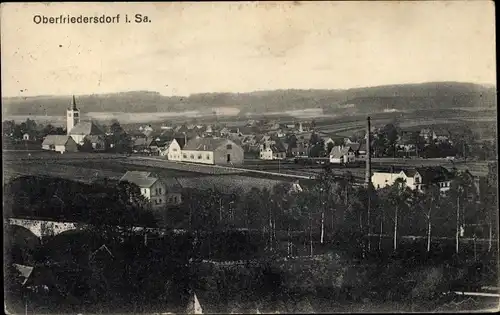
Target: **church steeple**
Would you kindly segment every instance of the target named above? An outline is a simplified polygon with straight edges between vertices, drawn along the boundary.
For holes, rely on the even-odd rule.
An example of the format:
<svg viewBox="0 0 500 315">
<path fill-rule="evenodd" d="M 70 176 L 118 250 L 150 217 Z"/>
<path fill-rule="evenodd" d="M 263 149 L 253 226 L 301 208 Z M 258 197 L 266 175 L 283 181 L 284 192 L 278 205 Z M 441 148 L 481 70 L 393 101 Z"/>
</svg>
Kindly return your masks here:
<svg viewBox="0 0 500 315">
<path fill-rule="evenodd" d="M 80 113 L 76 106 L 76 100 L 74 95 L 73 94 L 72 103 L 69 109 L 68 107 L 67 114 L 67 134 L 69 135 L 74 126 L 76 126 L 80 121 Z"/>
<path fill-rule="evenodd" d="M 73 94 L 72 105 L 72 110 L 76 111 L 78 110 L 76 106 L 76 102 L 75 97 Z"/>
</svg>

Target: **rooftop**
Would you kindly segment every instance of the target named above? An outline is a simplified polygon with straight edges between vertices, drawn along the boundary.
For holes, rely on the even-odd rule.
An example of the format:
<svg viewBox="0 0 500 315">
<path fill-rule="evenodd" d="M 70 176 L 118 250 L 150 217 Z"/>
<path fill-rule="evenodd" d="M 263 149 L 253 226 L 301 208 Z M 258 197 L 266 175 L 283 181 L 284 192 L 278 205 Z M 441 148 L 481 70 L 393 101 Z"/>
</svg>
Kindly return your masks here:
<svg viewBox="0 0 500 315">
<path fill-rule="evenodd" d="M 160 179 L 150 172 L 136 171 L 127 171 L 127 173 L 119 180 L 122 181 L 126 181 L 134 184 L 140 187 L 141 188 L 148 188 L 150 187 Z"/>
<path fill-rule="evenodd" d="M 69 141 L 70 137 L 65 135 L 47 135 L 42 143 L 42 145 L 64 145 Z"/>
<path fill-rule="evenodd" d="M 79 123 L 71 129 L 70 134 L 75 135 L 104 135 L 104 132 L 92 122 L 91 121 L 89 122 L 81 122 Z"/>
<path fill-rule="evenodd" d="M 213 151 L 219 147 L 220 146 L 227 142 L 231 142 L 230 140 L 226 139 L 203 138 L 202 138 L 197 138 L 199 139 L 190 139 L 184 147 L 183 150 L 201 151 Z"/>
</svg>

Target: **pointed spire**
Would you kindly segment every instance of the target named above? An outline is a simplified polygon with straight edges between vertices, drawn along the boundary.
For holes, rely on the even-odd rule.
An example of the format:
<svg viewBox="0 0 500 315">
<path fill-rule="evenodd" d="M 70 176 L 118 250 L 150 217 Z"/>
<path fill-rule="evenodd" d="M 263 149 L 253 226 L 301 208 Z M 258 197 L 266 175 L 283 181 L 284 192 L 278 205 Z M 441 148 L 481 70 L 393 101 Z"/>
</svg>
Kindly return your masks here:
<svg viewBox="0 0 500 315">
<path fill-rule="evenodd" d="M 77 110 L 75 97 L 73 94 L 72 103 L 72 108 L 73 110 Z"/>
</svg>

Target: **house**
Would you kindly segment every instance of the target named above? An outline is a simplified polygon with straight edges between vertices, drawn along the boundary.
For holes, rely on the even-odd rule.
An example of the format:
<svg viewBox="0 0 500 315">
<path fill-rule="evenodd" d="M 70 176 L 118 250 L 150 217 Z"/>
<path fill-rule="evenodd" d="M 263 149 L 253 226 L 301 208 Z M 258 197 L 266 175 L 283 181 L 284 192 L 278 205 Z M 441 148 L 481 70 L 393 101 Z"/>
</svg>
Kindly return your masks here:
<svg viewBox="0 0 500 315">
<path fill-rule="evenodd" d="M 406 132 L 402 132 L 397 141 L 397 148 L 401 151 L 405 152 L 406 153 L 416 152 L 416 143 L 415 138 L 420 135 L 407 131 Z"/>
<path fill-rule="evenodd" d="M 140 130 L 146 137 L 150 137 L 152 133 L 154 130 L 151 125 L 150 125 L 143 127 L 141 126 Z"/>
<path fill-rule="evenodd" d="M 159 148 L 157 143 L 154 139 L 150 138 L 138 138 L 134 140 L 133 147 L 133 152 L 136 153 L 140 152 L 152 154 L 158 154 L 159 152 Z"/>
<path fill-rule="evenodd" d="M 182 190 L 183 188 L 177 178 L 173 177 L 171 178 L 163 178 L 162 181 L 164 184 L 166 188 L 166 193 L 165 197 L 167 206 L 176 206 L 181 204 L 182 202 Z"/>
<path fill-rule="evenodd" d="M 242 147 L 234 142 L 228 139 L 199 138 L 189 140 L 182 150 L 182 161 L 187 162 L 193 162 L 195 163 L 224 165 L 243 164 L 244 153 Z"/>
<path fill-rule="evenodd" d="M 91 121 L 87 122 L 81 122 L 74 126 L 69 133 L 69 134 L 73 139 L 76 143 L 82 145 L 84 142 L 85 137 L 89 136 L 90 135 L 96 135 L 105 136 L 105 133 Z"/>
<path fill-rule="evenodd" d="M 242 141 L 241 139 L 242 144 L 255 145 L 257 141 L 256 140 L 256 135 L 248 135 L 244 137 L 243 137 Z"/>
<path fill-rule="evenodd" d="M 27 132 L 23 134 L 23 140 L 25 141 L 36 140 L 35 132 Z"/>
<path fill-rule="evenodd" d="M 366 158 L 366 142 L 361 143 L 355 142 L 350 142 L 344 146 L 349 147 L 350 147 L 354 153 L 355 157 L 355 159 L 360 160 L 365 160 Z"/>
<path fill-rule="evenodd" d="M 210 135 L 214 132 L 212 127 L 211 125 L 207 125 L 205 129 L 202 133 L 203 136 Z"/>
<path fill-rule="evenodd" d="M 324 149 L 326 152 L 329 146 L 330 144 L 330 146 L 334 146 L 335 144 L 334 138 L 333 140 L 332 138 L 328 136 L 326 136 L 322 137 L 322 138 L 324 145 Z"/>
<path fill-rule="evenodd" d="M 260 159 L 265 160 L 274 160 L 285 159 L 286 157 L 286 151 L 287 151 L 284 145 L 281 141 L 273 141 L 275 142 L 270 144 L 268 143 L 261 144 L 260 149 L 260 156 L 259 154 Z"/>
<path fill-rule="evenodd" d="M 295 144 L 295 146 L 291 146 L 289 145 L 288 151 L 290 155 L 295 157 L 300 156 L 304 157 L 309 155 L 309 148 L 310 146 L 308 142 L 302 141 L 297 141 Z"/>
<path fill-rule="evenodd" d="M 429 128 L 424 128 L 423 130 L 422 128 L 419 135 L 428 143 L 430 143 L 437 139 L 435 132 L 434 134 L 434 131 Z"/>
<path fill-rule="evenodd" d="M 449 142 L 450 138 L 450 132 L 447 130 L 443 129 L 439 129 L 434 131 L 435 139 L 437 141 L 443 143 Z"/>
<path fill-rule="evenodd" d="M 361 143 L 360 144 L 359 148 L 357 152 L 358 153 L 354 152 L 357 154 L 356 157 L 357 159 L 361 160 L 365 160 L 367 157 L 367 145 L 366 141 Z"/>
<path fill-rule="evenodd" d="M 84 141 L 88 141 L 91 145 L 93 150 L 96 151 L 105 151 L 107 147 L 106 135 L 88 135 L 86 137 L 85 135 Z"/>
<path fill-rule="evenodd" d="M 78 152 L 78 144 L 74 141 L 72 137 L 63 135 L 47 135 L 42 143 L 42 149 L 46 150 L 50 150 L 62 153 L 67 152 Z"/>
<path fill-rule="evenodd" d="M 188 132 L 189 130 L 185 124 L 184 124 L 180 126 L 177 126 L 174 130 L 179 133 Z"/>
<path fill-rule="evenodd" d="M 428 167 L 406 168 L 399 168 L 397 169 L 393 167 L 388 170 L 384 170 L 374 171 L 372 177 L 372 184 L 377 190 L 394 184 L 397 179 L 401 179 L 405 181 L 407 187 L 413 190 L 418 190 L 422 192 L 432 184 L 437 185 L 440 191 L 444 193 L 449 190 L 451 186 L 451 182 L 453 178 L 453 174 L 443 167 L 437 166 L 439 167 Z"/>
<path fill-rule="evenodd" d="M 281 128 L 279 127 L 281 127 L 279 123 L 275 122 L 271 122 L 266 126 L 269 132 L 270 131 L 275 131 L 279 129 Z"/>
<path fill-rule="evenodd" d="M 149 200 L 153 209 L 159 209 L 167 205 L 167 193 L 166 186 L 162 180 L 155 174 L 150 172 L 132 171 L 127 171 L 120 180 L 129 182 L 138 186 L 142 195 Z"/>
<path fill-rule="evenodd" d="M 355 161 L 355 154 L 351 147 L 347 146 L 334 146 L 329 154 L 330 163 L 335 164 L 346 164 L 351 163 Z"/>
<path fill-rule="evenodd" d="M 175 161 L 181 161 L 182 159 L 182 151 L 181 153 L 182 148 L 178 141 L 175 138 L 171 141 L 170 141 L 165 151 L 166 151 L 165 155 L 166 155 L 168 160 Z"/>
</svg>

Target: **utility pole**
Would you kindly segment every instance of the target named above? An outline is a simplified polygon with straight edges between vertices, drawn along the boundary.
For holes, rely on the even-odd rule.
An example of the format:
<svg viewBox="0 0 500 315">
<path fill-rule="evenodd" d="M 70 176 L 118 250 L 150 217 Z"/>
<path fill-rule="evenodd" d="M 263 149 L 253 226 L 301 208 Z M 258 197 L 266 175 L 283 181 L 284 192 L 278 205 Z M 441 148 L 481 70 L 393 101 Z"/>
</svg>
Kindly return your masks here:
<svg viewBox="0 0 500 315">
<path fill-rule="evenodd" d="M 366 186 L 368 197 L 367 222 L 368 240 L 368 251 L 370 251 L 371 244 L 370 237 L 370 225 L 371 203 L 371 178 L 372 174 L 371 169 L 371 122 L 370 117 L 367 117 L 366 142 L 366 148 L 367 150 L 366 161 L 365 184 Z"/>
<path fill-rule="evenodd" d="M 461 190 L 459 187 L 459 192 L 457 196 L 457 201 L 456 220 L 456 252 L 458 255 L 459 251 L 459 244 L 460 228 L 459 224 L 460 216 L 460 210 L 459 212 L 460 206 L 460 194 Z"/>
</svg>

